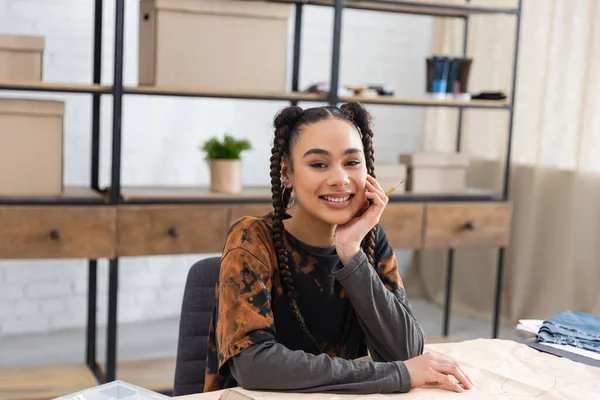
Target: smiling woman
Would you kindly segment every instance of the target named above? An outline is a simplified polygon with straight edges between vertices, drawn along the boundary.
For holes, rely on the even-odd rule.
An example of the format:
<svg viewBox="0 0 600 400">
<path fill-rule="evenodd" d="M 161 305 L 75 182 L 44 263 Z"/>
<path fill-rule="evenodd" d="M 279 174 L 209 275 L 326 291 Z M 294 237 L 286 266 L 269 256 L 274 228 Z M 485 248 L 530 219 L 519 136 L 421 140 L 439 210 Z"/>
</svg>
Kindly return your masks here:
<svg viewBox="0 0 600 400">
<path fill-rule="evenodd" d="M 383 393 L 404 392 L 430 382 L 438 382 L 458 392 L 471 387 L 470 381 L 455 363 L 442 357 L 423 354 L 424 335 L 410 308 L 392 247 L 378 221 L 389 199 L 375 179 L 373 141 L 370 114 L 359 103 L 348 103 L 341 107 L 285 108 L 274 119 L 275 132 L 270 171 L 274 211 L 264 217 L 243 217 L 230 228 L 223 253 L 208 341 L 205 392 L 239 385 L 248 389 L 311 392 Z M 293 204 L 296 209 L 292 216 L 286 212 Z M 373 360 L 356 360 L 369 354 Z"/>
</svg>

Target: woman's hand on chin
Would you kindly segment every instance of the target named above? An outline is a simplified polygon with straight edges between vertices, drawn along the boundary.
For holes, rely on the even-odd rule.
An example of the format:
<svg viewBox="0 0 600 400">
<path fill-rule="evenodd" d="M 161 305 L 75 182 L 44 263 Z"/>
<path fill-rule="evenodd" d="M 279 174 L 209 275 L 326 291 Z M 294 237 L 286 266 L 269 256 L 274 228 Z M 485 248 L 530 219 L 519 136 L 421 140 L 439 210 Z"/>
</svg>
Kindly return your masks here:
<svg viewBox="0 0 600 400">
<path fill-rule="evenodd" d="M 337 226 L 335 232 L 335 240 L 336 252 L 345 266 L 360 250 L 360 245 L 363 239 L 367 234 L 379 221 L 381 215 L 389 200 L 384 191 L 376 180 L 368 174 L 365 189 L 365 204 L 361 208 L 355 217 L 345 224 Z"/>
</svg>

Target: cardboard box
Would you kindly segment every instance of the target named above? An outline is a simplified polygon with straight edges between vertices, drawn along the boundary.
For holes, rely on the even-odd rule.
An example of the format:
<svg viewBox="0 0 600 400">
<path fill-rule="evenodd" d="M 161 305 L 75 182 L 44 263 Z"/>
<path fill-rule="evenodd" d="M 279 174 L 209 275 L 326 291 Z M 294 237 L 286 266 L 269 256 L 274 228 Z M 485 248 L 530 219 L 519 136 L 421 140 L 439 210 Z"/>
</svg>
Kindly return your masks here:
<svg viewBox="0 0 600 400">
<path fill-rule="evenodd" d="M 458 153 L 440 153 L 432 152 L 428 153 L 401 154 L 398 161 L 407 165 L 407 190 L 411 192 L 420 193 L 454 193 L 463 191 L 466 187 L 466 176 L 469 163 L 469 159 L 466 154 Z"/>
<path fill-rule="evenodd" d="M 64 102 L 43 100 L 7 99 L 0 99 L 0 172 L 0 195 L 11 196 L 46 196 L 61 195 L 63 187 L 63 119 L 65 107 Z"/>
<path fill-rule="evenodd" d="M 393 193 L 392 195 L 397 194 L 405 193 L 407 168 L 405 164 L 393 164 L 375 164 L 375 174 L 377 180 L 382 187 L 384 191 L 386 191 L 401 181 L 403 181 Z"/>
<path fill-rule="evenodd" d="M 33 81 L 41 81 L 43 72 L 43 55 L 45 44 L 45 39 L 41 36 L 19 35 L 0 35 L 0 80 Z"/>
<path fill-rule="evenodd" d="M 214 91 L 285 92 L 287 85 L 288 24 L 291 15 L 292 5 L 250 1 L 218 0 L 140 0 L 139 40 L 139 84 L 144 85 Z"/>
</svg>

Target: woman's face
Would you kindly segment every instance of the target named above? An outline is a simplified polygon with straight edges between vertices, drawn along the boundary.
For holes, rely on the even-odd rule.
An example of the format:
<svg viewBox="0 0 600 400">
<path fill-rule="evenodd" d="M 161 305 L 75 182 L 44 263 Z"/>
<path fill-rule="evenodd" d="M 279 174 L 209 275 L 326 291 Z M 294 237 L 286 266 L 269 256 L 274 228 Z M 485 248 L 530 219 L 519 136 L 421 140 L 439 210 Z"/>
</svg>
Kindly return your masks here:
<svg viewBox="0 0 600 400">
<path fill-rule="evenodd" d="M 332 225 L 338 225 L 346 223 L 359 211 L 365 200 L 365 186 L 367 174 L 366 162 L 364 157 L 362 141 L 356 128 L 350 123 L 334 118 L 301 127 L 298 137 L 291 154 L 293 166 L 291 173 L 285 164 L 281 174 L 292 186 L 295 193 L 295 202 L 305 212 Z"/>
</svg>

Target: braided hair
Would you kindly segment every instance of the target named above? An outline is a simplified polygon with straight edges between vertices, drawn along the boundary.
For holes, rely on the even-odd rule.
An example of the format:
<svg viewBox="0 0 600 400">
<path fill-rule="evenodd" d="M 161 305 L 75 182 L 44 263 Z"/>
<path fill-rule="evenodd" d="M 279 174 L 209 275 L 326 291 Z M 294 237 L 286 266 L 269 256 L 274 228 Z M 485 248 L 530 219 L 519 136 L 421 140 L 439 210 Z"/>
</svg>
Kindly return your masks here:
<svg viewBox="0 0 600 400">
<path fill-rule="evenodd" d="M 290 308 L 303 333 L 307 335 L 320 352 L 324 351 L 309 331 L 298 305 L 299 296 L 295 289 L 294 282 L 288 263 L 288 254 L 283 242 L 284 228 L 283 220 L 290 200 L 291 192 L 284 190 L 281 177 L 281 166 L 283 160 L 287 160 L 288 169 L 292 170 L 291 151 L 298 139 L 298 134 L 302 127 L 323 120 L 334 118 L 346 121 L 354 125 L 361 135 L 367 170 L 368 174 L 375 177 L 374 162 L 373 133 L 371 127 L 372 120 L 370 114 L 360 103 L 350 102 L 338 107 L 315 107 L 304 110 L 297 106 L 290 106 L 285 108 L 277 114 L 274 120 L 274 139 L 270 161 L 270 171 L 273 208 L 273 238 L 282 286 L 287 295 Z M 375 267 L 375 227 L 363 239 L 361 246 L 367 257 L 370 264 Z M 355 312 L 350 302 L 340 344 L 344 343 L 347 339 L 355 317 Z"/>
</svg>

